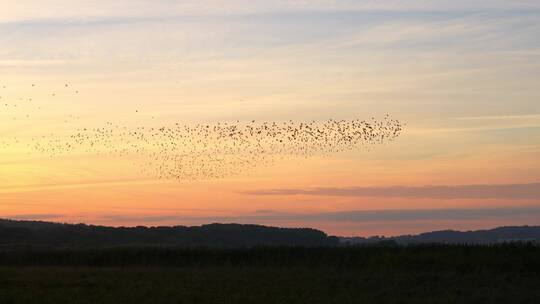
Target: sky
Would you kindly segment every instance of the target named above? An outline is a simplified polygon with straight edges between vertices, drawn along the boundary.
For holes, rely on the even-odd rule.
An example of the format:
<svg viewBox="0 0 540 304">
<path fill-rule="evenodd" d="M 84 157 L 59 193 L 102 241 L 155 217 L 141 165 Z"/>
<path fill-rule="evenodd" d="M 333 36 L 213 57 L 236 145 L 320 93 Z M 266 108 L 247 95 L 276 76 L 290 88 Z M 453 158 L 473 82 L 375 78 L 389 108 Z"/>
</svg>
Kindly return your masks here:
<svg viewBox="0 0 540 304">
<path fill-rule="evenodd" d="M 351 236 L 394 235 L 444 229 L 468 230 L 510 225 L 540 225 L 540 2 L 535 0 L 432 0 L 384 0 L 245 1 L 101 0 L 22 0 L 4 3 L 0 12 L 0 105 L 0 174 L 0 217 L 121 226 L 146 225 L 197 225 L 214 222 L 238 222 L 290 227 L 314 227 L 331 234 Z M 51 157 L 29 150 L 22 143 L 51 133 L 57 138 L 67 138 L 76 128 L 99 127 L 110 122 L 130 128 L 176 124 L 212 124 L 237 121 L 293 121 L 298 122 L 382 118 L 386 115 L 407 124 L 398 138 L 386 144 L 336 153 L 328 157 L 287 157 L 220 179 L 179 180 L 161 179 L 143 174 L 134 165 L 139 161 L 136 156 L 110 157 L 84 151 Z"/>
</svg>

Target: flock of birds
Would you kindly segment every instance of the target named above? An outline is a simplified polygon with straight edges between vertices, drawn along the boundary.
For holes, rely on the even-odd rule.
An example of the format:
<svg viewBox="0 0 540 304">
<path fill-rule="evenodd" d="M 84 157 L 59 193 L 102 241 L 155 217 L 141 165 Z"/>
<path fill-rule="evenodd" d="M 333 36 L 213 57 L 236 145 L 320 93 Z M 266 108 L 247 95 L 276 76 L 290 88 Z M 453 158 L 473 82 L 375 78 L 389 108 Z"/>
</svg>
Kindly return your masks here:
<svg viewBox="0 0 540 304">
<path fill-rule="evenodd" d="M 308 122 L 284 121 L 271 121 L 223 122 L 203 124 L 184 124 L 178 123 L 162 126 L 142 126 L 132 127 L 118 123 L 107 122 L 98 127 L 74 127 L 66 134 L 44 134 L 25 139 L 14 137 L 9 139 L 0 137 L 0 151 L 15 145 L 24 146 L 30 153 L 38 153 L 53 157 L 60 157 L 71 154 L 84 153 L 135 160 L 142 173 L 162 179 L 189 180 L 217 179 L 240 174 L 250 168 L 272 164 L 279 159 L 299 157 L 304 158 L 319 156 L 326 157 L 342 151 L 354 150 L 371 145 L 387 143 L 397 138 L 401 133 L 403 126 L 399 121 L 392 119 L 387 115 L 382 120 L 370 119 L 312 121 Z"/>
</svg>

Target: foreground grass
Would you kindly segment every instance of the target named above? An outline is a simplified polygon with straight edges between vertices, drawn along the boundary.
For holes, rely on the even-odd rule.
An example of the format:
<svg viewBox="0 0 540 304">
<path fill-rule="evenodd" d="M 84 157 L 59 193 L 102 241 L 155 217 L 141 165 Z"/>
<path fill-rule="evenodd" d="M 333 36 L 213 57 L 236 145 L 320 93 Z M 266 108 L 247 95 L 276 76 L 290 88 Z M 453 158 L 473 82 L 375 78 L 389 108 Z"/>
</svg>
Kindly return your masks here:
<svg viewBox="0 0 540 304">
<path fill-rule="evenodd" d="M 456 246 L 443 247 L 397 248 L 260 249 L 250 250 L 178 250 L 174 251 L 130 249 L 106 251 L 99 258 L 89 259 L 99 252 L 91 251 L 61 253 L 43 263 L 39 263 L 44 253 L 26 253 L 18 266 L 0 266 L 0 303 L 232 303 L 540 303 L 540 255 L 537 247 L 499 247 L 495 248 Z M 123 267 L 114 266 L 107 258 L 116 261 L 118 254 L 127 256 Z M 74 256 L 87 258 L 68 263 L 61 259 Z M 178 256 L 191 259 L 180 261 Z"/>
</svg>

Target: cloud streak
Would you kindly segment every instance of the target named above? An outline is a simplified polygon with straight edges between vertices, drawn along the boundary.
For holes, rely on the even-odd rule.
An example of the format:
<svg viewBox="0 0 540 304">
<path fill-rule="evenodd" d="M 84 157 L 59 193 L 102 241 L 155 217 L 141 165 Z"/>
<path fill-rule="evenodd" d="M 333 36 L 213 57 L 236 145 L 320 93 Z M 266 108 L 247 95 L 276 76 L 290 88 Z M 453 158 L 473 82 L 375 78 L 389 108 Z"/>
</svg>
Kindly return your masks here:
<svg viewBox="0 0 540 304">
<path fill-rule="evenodd" d="M 527 184 L 489 184 L 467 185 L 440 185 L 413 187 L 402 186 L 382 187 L 323 187 L 303 189 L 275 189 L 248 191 L 242 193 L 244 194 L 258 196 L 293 196 L 297 195 L 320 196 L 351 197 L 392 197 L 430 199 L 540 199 L 540 183 L 531 183 Z"/>
<path fill-rule="evenodd" d="M 508 219 L 514 220 L 519 219 L 540 219 L 540 207 L 502 207 L 500 208 L 457 208 L 435 209 L 404 209 L 382 210 L 354 210 L 335 212 L 305 213 L 292 213 L 267 210 L 263 212 L 258 212 L 228 216 L 194 216 L 179 214 L 130 215 L 116 214 L 98 216 L 93 219 L 105 223 L 119 225 L 129 223 L 141 223 L 155 225 L 176 225 L 217 223 L 258 223 L 276 225 L 290 222 L 303 223 L 316 223 L 325 222 L 329 223 L 378 222 L 394 222 L 435 221 L 461 221 L 495 219 L 497 220 Z M 18 218 L 37 218 L 26 216 L 18 216 Z"/>
<path fill-rule="evenodd" d="M 473 1 L 461 0 L 434 0 L 430 1 L 418 0 L 410 0 L 406 1 L 398 0 L 373 1 L 361 0 L 327 0 L 307 1 L 287 0 L 265 1 L 241 0 L 228 0 L 224 6 L 224 0 L 182 1 L 158 0 L 153 1 L 137 0 L 118 0 L 113 2 L 104 0 L 49 0 L 45 2 L 36 0 L 20 0 L 7 3 L 0 14 L 0 19 L 49 18 L 68 16 L 73 17 L 85 17 L 98 15 L 113 16 L 149 15 L 173 12 L 186 12 L 190 14 L 237 14 L 259 12 L 311 10 L 369 10 L 409 11 L 413 10 L 422 11 L 453 11 L 472 10 L 476 11 L 514 9 L 540 9 L 540 4 L 535 0 L 522 0 L 518 1 L 498 0 L 477 0 Z"/>
<path fill-rule="evenodd" d="M 62 218 L 64 216 L 61 214 L 51 214 L 47 213 L 45 214 L 20 214 L 14 215 L 0 216 L 0 218 L 4 218 L 14 220 L 32 220 L 36 221 L 41 220 L 54 220 Z"/>
<path fill-rule="evenodd" d="M 0 186 L 0 193 L 7 193 L 28 192 L 45 190 L 66 189 L 78 188 L 97 187 L 106 186 L 127 184 L 150 183 L 160 183 L 154 179 L 146 178 L 117 178 L 119 179 L 103 180 L 90 180 L 58 183 L 38 184 L 14 185 Z"/>
</svg>

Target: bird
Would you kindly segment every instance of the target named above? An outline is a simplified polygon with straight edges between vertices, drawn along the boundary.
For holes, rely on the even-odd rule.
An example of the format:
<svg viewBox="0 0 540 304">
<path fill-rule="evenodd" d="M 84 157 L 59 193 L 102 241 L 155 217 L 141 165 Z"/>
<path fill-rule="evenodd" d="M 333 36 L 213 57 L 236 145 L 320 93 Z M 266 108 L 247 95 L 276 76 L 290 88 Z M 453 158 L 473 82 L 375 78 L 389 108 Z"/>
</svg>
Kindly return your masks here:
<svg viewBox="0 0 540 304">
<path fill-rule="evenodd" d="M 57 133 L 36 134 L 32 138 L 11 140 L 0 138 L 0 147 L 4 149 L 23 144 L 31 153 L 40 153 L 52 158 L 74 153 L 84 153 L 93 154 L 97 157 L 112 157 L 120 159 L 131 158 L 141 173 L 159 179 L 186 181 L 221 179 L 242 174 L 247 174 L 257 167 L 270 166 L 287 158 L 305 159 L 316 157 L 327 158 L 342 152 L 369 148 L 374 145 L 386 144 L 398 138 L 401 134 L 405 124 L 392 118 L 388 113 L 378 121 L 373 115 L 368 119 L 335 119 L 298 121 L 294 120 L 276 120 L 258 121 L 254 119 L 193 123 L 189 124 L 178 121 L 169 124 L 153 125 L 138 124 L 134 126 L 108 120 L 91 126 L 77 127 L 73 125 L 82 117 L 71 112 L 63 119 L 65 131 Z M 25 112 L 28 106 L 6 100 L 2 111 L 8 111 L 13 117 L 13 123 L 17 123 L 19 116 L 28 120 L 35 119 L 33 113 Z M 32 98 L 23 98 L 34 104 L 37 110 L 42 110 L 42 104 Z M 134 109 L 134 113 L 139 113 L 141 109 Z M 152 121 L 156 120 L 156 116 L 150 116 Z"/>
</svg>

